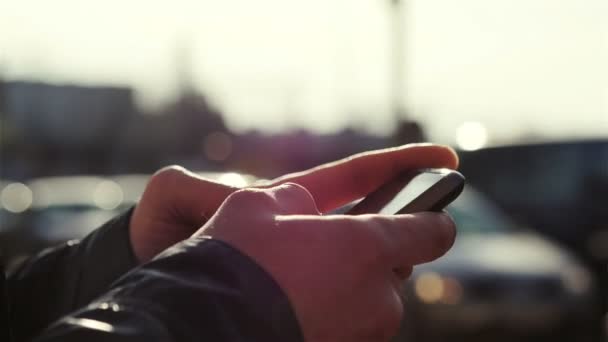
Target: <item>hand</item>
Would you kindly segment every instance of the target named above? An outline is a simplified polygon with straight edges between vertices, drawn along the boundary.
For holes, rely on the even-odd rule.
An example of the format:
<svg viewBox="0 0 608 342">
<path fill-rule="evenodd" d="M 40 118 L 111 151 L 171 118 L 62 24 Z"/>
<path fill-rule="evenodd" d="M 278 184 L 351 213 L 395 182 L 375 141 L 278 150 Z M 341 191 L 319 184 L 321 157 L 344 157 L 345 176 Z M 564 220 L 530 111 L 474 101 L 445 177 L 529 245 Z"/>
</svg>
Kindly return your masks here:
<svg viewBox="0 0 608 342">
<path fill-rule="evenodd" d="M 190 236 L 210 218 L 225 199 L 238 189 L 202 178 L 180 167 L 173 166 L 161 170 L 152 176 L 132 216 L 130 226 L 130 237 L 134 252 L 139 262 L 146 262 L 168 247 Z M 327 212 L 356 199 L 361 198 L 404 170 L 426 167 L 439 167 L 456 168 L 458 163 L 457 155 L 448 147 L 426 144 L 413 144 L 400 147 L 363 153 L 305 171 L 287 175 L 268 183 L 266 188 L 289 182 L 300 184 L 310 192 L 321 212 Z"/>
<path fill-rule="evenodd" d="M 244 189 L 229 196 L 209 222 L 196 233 L 193 238 L 211 237 L 228 243 L 253 259 L 274 278 L 287 295 L 299 321 L 306 341 L 354 342 L 359 341 L 387 341 L 397 333 L 402 314 L 402 303 L 400 297 L 403 281 L 410 275 L 413 265 L 430 261 L 444 254 L 453 244 L 455 233 L 453 222 L 446 214 L 428 213 L 389 216 L 373 215 L 350 216 L 338 215 L 321 216 L 312 195 L 304 187 L 291 183 L 268 189 Z"/>
<path fill-rule="evenodd" d="M 147 262 L 162 251 L 176 243 L 189 237 L 211 217 L 222 202 L 232 193 L 238 190 L 238 188 L 225 185 L 201 177 L 179 166 L 170 166 L 160 170 L 152 176 L 141 198 L 132 215 L 130 225 L 130 236 L 132 248 L 137 259 L 140 263 Z"/>
</svg>

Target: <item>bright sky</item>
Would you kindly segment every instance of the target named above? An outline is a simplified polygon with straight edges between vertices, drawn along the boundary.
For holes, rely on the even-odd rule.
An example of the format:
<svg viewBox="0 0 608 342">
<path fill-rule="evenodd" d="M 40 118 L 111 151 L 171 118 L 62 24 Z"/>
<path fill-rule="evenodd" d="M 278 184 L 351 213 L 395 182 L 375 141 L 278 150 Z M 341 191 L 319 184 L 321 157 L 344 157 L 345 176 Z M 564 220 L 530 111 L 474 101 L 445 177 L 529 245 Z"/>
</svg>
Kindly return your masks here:
<svg viewBox="0 0 608 342">
<path fill-rule="evenodd" d="M 389 110 L 390 48 L 388 0 L 202 0 L 142 1 L 107 0 L 94 2 L 81 0 L 0 0 L 0 72 L 12 79 L 25 78 L 62 82 L 127 84 L 136 88 L 140 103 L 151 106 L 168 101 L 175 93 L 177 60 L 190 60 L 193 80 L 227 116 L 228 123 L 237 130 L 255 128 L 274 131 L 297 126 L 327 132 L 352 124 L 377 132 L 389 132 L 394 122 Z M 452 143 L 459 125 L 466 121 L 478 121 L 487 127 L 490 142 L 502 141 L 526 134 L 539 134 L 553 137 L 588 136 L 608 136 L 608 3 L 603 0 L 406 0 L 406 103 L 413 117 L 427 124 L 433 140 Z"/>
</svg>

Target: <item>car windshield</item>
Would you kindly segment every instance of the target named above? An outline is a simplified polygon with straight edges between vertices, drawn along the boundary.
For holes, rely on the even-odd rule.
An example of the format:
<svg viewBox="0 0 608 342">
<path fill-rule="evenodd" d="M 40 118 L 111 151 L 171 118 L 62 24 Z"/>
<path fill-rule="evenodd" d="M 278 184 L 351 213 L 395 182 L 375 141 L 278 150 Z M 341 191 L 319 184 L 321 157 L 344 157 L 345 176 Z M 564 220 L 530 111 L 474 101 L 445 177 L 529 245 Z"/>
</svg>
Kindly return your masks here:
<svg viewBox="0 0 608 342">
<path fill-rule="evenodd" d="M 462 194 L 449 206 L 447 210 L 452 216 L 457 225 L 459 233 L 469 234 L 480 233 L 488 233 L 503 232 L 512 229 L 513 224 L 502 212 L 480 194 L 474 190 L 466 187 Z"/>
</svg>

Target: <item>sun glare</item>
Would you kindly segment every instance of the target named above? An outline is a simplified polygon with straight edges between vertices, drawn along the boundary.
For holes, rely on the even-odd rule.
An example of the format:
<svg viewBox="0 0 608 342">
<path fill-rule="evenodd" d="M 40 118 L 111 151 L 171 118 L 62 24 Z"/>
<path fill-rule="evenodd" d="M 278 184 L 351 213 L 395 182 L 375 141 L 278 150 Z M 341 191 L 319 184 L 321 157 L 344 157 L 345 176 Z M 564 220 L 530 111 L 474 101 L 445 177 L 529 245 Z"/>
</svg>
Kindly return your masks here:
<svg viewBox="0 0 608 342">
<path fill-rule="evenodd" d="M 469 151 L 480 149 L 486 145 L 488 137 L 487 131 L 484 125 L 479 122 L 464 122 L 457 128 L 456 135 L 456 140 L 458 147 L 464 150 Z"/>
</svg>

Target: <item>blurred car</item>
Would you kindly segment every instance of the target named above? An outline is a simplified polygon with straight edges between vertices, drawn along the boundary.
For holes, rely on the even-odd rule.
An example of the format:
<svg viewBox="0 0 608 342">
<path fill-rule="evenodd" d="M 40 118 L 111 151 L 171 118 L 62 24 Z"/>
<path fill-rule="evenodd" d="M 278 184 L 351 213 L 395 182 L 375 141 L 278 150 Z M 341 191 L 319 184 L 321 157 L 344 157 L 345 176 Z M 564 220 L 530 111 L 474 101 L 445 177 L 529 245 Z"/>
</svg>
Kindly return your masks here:
<svg viewBox="0 0 608 342">
<path fill-rule="evenodd" d="M 551 141 L 490 147 L 461 154 L 461 169 L 467 176 L 468 181 L 482 191 L 510 215 L 519 221 L 531 226 L 543 235 L 551 237 L 577 254 L 593 272 L 598 282 L 600 297 L 597 301 L 597 313 L 593 319 L 596 326 L 606 325 L 608 316 L 608 274 L 606 268 L 608 258 L 608 138 L 600 137 L 595 139 Z"/>
<path fill-rule="evenodd" d="M 82 238 L 112 218 L 134 205 L 142 194 L 150 176 L 143 174 L 132 174 L 107 177 L 95 176 L 72 176 L 37 178 L 24 183 L 5 181 L 0 181 L 0 243 L 3 252 L 2 259 L 9 269 L 25 258 L 40 250 L 68 240 Z M 228 172 L 203 172 L 201 176 L 235 186 L 244 186 L 255 180 L 250 176 Z"/>
<path fill-rule="evenodd" d="M 594 140 L 564 141 L 491 147 L 462 154 L 462 170 L 466 173 L 468 181 L 482 191 L 509 214 L 537 229 L 544 234 L 552 237 L 573 249 L 584 258 L 597 264 L 605 265 L 608 260 L 608 183 L 608 138 Z"/>
<path fill-rule="evenodd" d="M 488 340 L 497 341 L 503 338 L 507 340 L 530 338 L 537 341 L 543 336 L 560 336 L 568 340 L 583 341 L 587 328 L 586 324 L 593 313 L 593 302 L 596 298 L 596 289 L 591 273 L 574 257 L 563 248 L 533 232 L 519 228 L 490 202 L 469 186 L 448 208 L 458 226 L 458 236 L 452 249 L 443 257 L 433 262 L 416 267 L 405 291 L 406 318 L 401 334 L 395 341 L 442 341 L 448 338 L 465 338 L 469 340 L 491 336 Z"/>
</svg>

